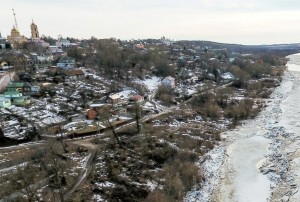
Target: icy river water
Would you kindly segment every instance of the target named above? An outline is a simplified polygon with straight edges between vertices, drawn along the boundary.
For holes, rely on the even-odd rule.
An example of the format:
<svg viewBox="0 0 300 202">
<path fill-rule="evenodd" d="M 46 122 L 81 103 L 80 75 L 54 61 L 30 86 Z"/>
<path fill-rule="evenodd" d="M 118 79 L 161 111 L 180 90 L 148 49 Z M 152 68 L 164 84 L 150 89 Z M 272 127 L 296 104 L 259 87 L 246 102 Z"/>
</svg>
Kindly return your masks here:
<svg viewBox="0 0 300 202">
<path fill-rule="evenodd" d="M 268 102 L 266 107 L 255 119 L 247 121 L 236 129 L 222 134 L 225 139 L 224 143 L 210 152 L 205 158 L 204 166 L 203 167 L 207 180 L 201 190 L 195 190 L 188 193 L 185 201 L 197 201 L 204 202 L 208 201 L 233 202 L 258 202 L 281 201 L 300 201 L 300 168 L 300 54 L 296 54 L 287 57 L 291 60 L 287 63 L 287 68 L 280 86 L 276 88 Z"/>
</svg>

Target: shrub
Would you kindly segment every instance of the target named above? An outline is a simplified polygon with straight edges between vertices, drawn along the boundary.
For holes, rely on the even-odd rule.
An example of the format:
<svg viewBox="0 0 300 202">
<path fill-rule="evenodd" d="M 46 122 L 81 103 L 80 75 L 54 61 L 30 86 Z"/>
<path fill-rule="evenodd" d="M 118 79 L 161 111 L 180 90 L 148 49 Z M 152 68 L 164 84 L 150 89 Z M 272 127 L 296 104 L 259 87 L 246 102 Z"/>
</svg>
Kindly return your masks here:
<svg viewBox="0 0 300 202">
<path fill-rule="evenodd" d="M 194 185 L 199 184 L 202 179 L 202 177 L 199 168 L 194 164 L 195 163 L 188 160 L 189 159 L 181 160 L 178 159 L 174 161 L 169 163 L 165 168 L 165 183 L 164 190 L 167 195 L 174 200 L 181 200 L 184 195 L 187 191 L 191 190 Z"/>
<path fill-rule="evenodd" d="M 155 95 L 155 99 L 161 100 L 164 104 L 169 105 L 173 104 L 173 97 L 174 93 L 172 89 L 168 87 L 162 85 L 160 86 L 159 86 L 157 91 Z"/>
<path fill-rule="evenodd" d="M 251 110 L 254 102 L 252 101 L 254 100 L 246 99 L 241 101 L 237 104 L 234 104 L 225 109 L 225 115 L 229 118 L 234 118 L 236 120 L 244 119 L 249 117 L 251 114 Z"/>
<path fill-rule="evenodd" d="M 153 160 L 159 163 L 159 164 L 163 164 L 166 161 L 174 157 L 177 151 L 173 148 L 165 144 L 161 145 L 156 145 L 156 147 L 154 151 L 151 151 L 147 154 L 148 158 Z"/>
<path fill-rule="evenodd" d="M 190 190 L 193 186 L 199 183 L 200 183 L 201 179 L 201 175 L 199 173 L 199 168 L 191 162 L 185 162 L 183 165 L 181 173 L 181 178 L 186 191 Z"/>
<path fill-rule="evenodd" d="M 201 94 L 196 96 L 192 98 L 191 103 L 192 106 L 200 107 L 204 105 L 202 104 L 204 104 L 212 99 L 213 95 L 212 94 L 208 92 L 203 92 L 205 93 L 201 93 Z"/>
<path fill-rule="evenodd" d="M 161 191 L 157 190 L 149 194 L 145 201 L 146 202 L 172 202 L 173 200 L 167 195 Z"/>
<path fill-rule="evenodd" d="M 169 176 L 166 180 L 165 183 L 165 187 L 164 189 L 168 195 L 172 197 L 173 199 L 177 199 L 177 200 L 183 197 L 183 196 L 185 189 L 184 185 L 180 176 L 178 174 L 174 177 Z"/>
<path fill-rule="evenodd" d="M 222 109 L 219 107 L 217 103 L 213 102 L 209 103 L 205 103 L 205 111 L 207 116 L 215 119 L 220 118 Z"/>
<path fill-rule="evenodd" d="M 262 86 L 260 82 L 251 82 L 253 83 L 248 83 L 247 88 L 249 91 L 253 91 L 258 90 L 262 88 Z"/>
</svg>

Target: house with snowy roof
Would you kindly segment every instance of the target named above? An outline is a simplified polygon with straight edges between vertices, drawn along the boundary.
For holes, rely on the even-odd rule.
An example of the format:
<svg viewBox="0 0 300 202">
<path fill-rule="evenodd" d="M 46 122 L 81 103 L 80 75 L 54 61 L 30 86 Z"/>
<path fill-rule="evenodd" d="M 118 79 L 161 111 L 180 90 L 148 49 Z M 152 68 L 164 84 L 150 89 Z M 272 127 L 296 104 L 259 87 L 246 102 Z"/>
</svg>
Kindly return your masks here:
<svg viewBox="0 0 300 202">
<path fill-rule="evenodd" d="M 116 94 L 113 94 L 109 96 L 107 101 L 112 104 L 119 104 L 121 102 L 121 98 L 120 95 Z"/>
<path fill-rule="evenodd" d="M 174 78 L 170 76 L 169 76 L 165 78 L 161 81 L 161 82 L 163 86 L 168 87 L 174 88 L 175 86 L 175 78 Z"/>
<path fill-rule="evenodd" d="M 53 55 L 62 55 L 64 53 L 61 47 L 55 46 L 50 46 L 48 47 L 50 51 Z"/>
<path fill-rule="evenodd" d="M 225 81 L 230 81 L 234 80 L 235 77 L 229 72 L 227 72 L 223 74 L 222 73 L 221 78 Z"/>
<path fill-rule="evenodd" d="M 56 41 L 56 46 L 61 47 L 61 48 L 64 47 L 69 47 L 71 44 L 69 40 L 65 39 L 58 39 L 60 40 Z"/>
</svg>

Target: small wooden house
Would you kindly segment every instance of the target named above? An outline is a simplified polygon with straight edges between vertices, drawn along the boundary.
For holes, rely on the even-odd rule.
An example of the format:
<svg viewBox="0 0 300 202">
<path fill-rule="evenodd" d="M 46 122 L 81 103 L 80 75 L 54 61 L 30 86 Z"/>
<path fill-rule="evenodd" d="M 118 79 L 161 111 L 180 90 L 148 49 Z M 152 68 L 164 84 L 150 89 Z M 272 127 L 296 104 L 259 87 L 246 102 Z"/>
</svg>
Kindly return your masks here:
<svg viewBox="0 0 300 202">
<path fill-rule="evenodd" d="M 144 96 L 138 95 L 133 95 L 135 96 L 131 96 L 129 99 L 129 101 L 134 102 L 143 102 L 144 100 Z"/>
<path fill-rule="evenodd" d="M 119 104 L 121 102 L 121 98 L 120 95 L 114 94 L 110 95 L 108 98 L 108 102 L 112 104 Z"/>
<path fill-rule="evenodd" d="M 170 76 L 167 77 L 162 80 L 162 85 L 168 87 L 174 88 L 175 86 L 175 78 L 174 78 Z"/>
</svg>

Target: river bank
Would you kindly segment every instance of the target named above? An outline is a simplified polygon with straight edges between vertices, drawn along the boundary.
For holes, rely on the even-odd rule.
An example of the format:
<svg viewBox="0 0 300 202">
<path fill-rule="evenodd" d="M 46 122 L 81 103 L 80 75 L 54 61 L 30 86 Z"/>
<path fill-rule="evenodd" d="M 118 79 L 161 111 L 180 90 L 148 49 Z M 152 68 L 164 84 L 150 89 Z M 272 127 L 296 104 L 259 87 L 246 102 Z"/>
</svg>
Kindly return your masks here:
<svg viewBox="0 0 300 202">
<path fill-rule="evenodd" d="M 284 75 L 280 86 L 275 89 L 267 103 L 267 107 L 263 109 L 255 119 L 246 121 L 235 129 L 221 134 L 224 141 L 221 145 L 213 149 L 203 160 L 202 168 L 205 170 L 205 177 L 207 180 L 204 184 L 201 190 L 190 192 L 187 197 L 187 201 L 251 201 L 255 202 L 266 201 L 299 201 L 298 190 L 300 186 L 300 177 L 296 175 L 300 167 L 299 137 L 300 132 L 298 122 L 300 115 L 300 111 L 297 106 L 300 93 L 299 80 L 300 74 L 294 70 L 297 70 L 299 60 L 298 56 L 291 58 L 287 66 L 288 68 Z"/>
</svg>

